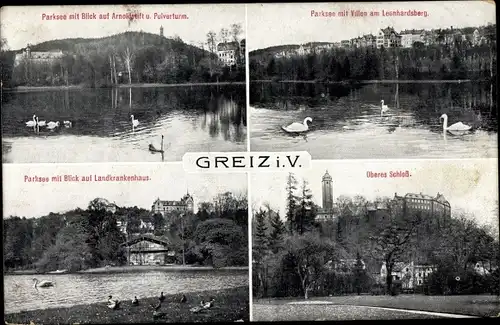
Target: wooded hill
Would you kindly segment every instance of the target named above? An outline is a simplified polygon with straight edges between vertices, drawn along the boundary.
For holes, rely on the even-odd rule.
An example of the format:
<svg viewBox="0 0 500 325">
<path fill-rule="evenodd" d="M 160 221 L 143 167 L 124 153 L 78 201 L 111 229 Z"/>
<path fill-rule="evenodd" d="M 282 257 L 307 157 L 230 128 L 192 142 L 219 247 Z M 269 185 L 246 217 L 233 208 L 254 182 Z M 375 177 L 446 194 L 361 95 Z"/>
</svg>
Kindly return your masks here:
<svg viewBox="0 0 500 325">
<path fill-rule="evenodd" d="M 91 87 L 106 87 L 122 83 L 175 83 L 198 82 L 227 81 L 244 81 L 244 67 L 230 69 L 221 65 L 218 61 L 216 54 L 186 43 L 180 38 L 167 38 L 159 35 L 143 32 L 127 32 L 106 37 L 90 39 L 77 38 L 73 39 L 52 40 L 31 46 L 31 52 L 63 50 L 64 54 L 63 58 L 52 62 L 38 63 L 28 60 L 23 60 L 14 68 L 14 56 L 22 50 L 2 52 L 2 78 L 4 86 L 40 86 L 81 85 Z"/>
</svg>

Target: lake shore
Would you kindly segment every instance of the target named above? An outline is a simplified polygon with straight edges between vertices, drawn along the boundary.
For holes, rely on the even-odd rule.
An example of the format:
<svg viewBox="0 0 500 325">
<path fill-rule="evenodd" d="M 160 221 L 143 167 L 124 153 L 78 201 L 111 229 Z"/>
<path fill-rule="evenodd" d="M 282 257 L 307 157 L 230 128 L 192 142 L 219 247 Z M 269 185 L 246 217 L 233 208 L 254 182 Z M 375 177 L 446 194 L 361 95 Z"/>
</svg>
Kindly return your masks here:
<svg viewBox="0 0 500 325">
<path fill-rule="evenodd" d="M 335 81 L 328 81 L 306 80 L 250 80 L 250 82 L 269 83 L 290 83 L 313 84 L 404 84 L 427 83 L 468 83 L 473 81 L 468 79 L 462 80 L 435 80 L 429 79 L 431 80 L 357 80 Z M 477 80 L 477 82 L 481 82 L 481 80 Z"/>
<path fill-rule="evenodd" d="M 342 305 L 363 306 L 393 308 L 434 312 L 459 314 L 482 317 L 496 317 L 500 312 L 500 298 L 495 295 L 472 295 L 450 296 L 401 295 L 395 296 L 381 296 L 361 295 L 359 296 L 351 295 L 349 296 L 319 297 L 310 298 L 309 301 L 319 301 L 336 305 Z M 265 298 L 261 299 L 253 299 L 254 306 L 261 305 L 285 305 L 294 302 L 304 302 L 304 299 L 290 298 L 272 298 L 268 299 Z"/>
<path fill-rule="evenodd" d="M 107 309 L 107 302 L 79 305 L 70 307 L 28 311 L 3 315 L 6 324 L 89 324 L 93 323 L 102 324 L 147 323 L 154 323 L 152 306 L 158 303 L 158 297 L 139 298 L 139 306 L 133 306 L 130 299 L 122 301 L 118 310 Z M 163 322 L 229 322 L 240 320 L 249 321 L 249 291 L 248 286 L 229 289 L 184 293 L 187 299 L 187 303 L 180 303 L 181 294 L 165 295 L 166 298 L 159 311 L 167 314 L 164 318 L 157 320 Z M 214 307 L 199 313 L 193 313 L 189 309 L 200 304 L 201 300 L 206 301 L 213 297 L 215 300 Z"/>
<path fill-rule="evenodd" d="M 235 266 L 216 268 L 209 266 L 177 265 L 139 265 L 135 266 L 129 265 L 131 266 L 119 266 L 103 267 L 84 270 L 76 272 L 74 273 L 81 274 L 112 273 L 128 273 L 150 271 L 179 272 L 180 271 L 248 271 L 248 266 Z M 17 271 L 5 272 L 4 275 L 27 275 L 50 274 L 49 272 L 43 273 L 39 273 L 34 270 L 19 270 Z M 62 274 L 68 274 L 71 272 L 59 273 Z M 51 275 L 57 275 L 56 273 Z"/>
<path fill-rule="evenodd" d="M 57 86 L 21 86 L 13 88 L 2 88 L 2 91 L 9 92 L 22 92 L 37 91 L 60 90 L 90 89 L 95 89 L 128 88 L 153 88 L 176 87 L 206 86 L 216 86 L 239 85 L 245 85 L 245 81 L 237 81 L 233 82 L 223 82 L 193 83 L 167 84 L 150 83 L 130 84 L 120 84 L 116 87 L 96 88 L 92 88 L 81 85 Z"/>
</svg>

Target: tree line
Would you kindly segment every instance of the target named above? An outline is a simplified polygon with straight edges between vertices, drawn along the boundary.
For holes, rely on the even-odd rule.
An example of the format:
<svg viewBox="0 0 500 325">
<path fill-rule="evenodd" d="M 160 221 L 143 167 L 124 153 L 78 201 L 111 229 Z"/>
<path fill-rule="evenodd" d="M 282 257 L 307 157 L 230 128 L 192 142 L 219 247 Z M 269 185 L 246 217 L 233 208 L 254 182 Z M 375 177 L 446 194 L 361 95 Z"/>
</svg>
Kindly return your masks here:
<svg viewBox="0 0 500 325">
<path fill-rule="evenodd" d="M 267 204 L 257 209 L 253 218 L 253 293 L 257 297 L 315 296 L 369 293 L 376 294 L 384 293 L 397 294 L 409 283 L 411 276 L 407 273 L 400 279 L 393 279 L 392 275 L 401 263 L 408 266 L 411 262 L 431 267 L 435 270 L 420 283 L 414 283 L 413 291 L 429 294 L 460 294 L 499 293 L 499 248 L 498 235 L 485 226 L 478 225 L 473 216 L 460 212 L 450 215 L 403 209 L 390 198 L 377 198 L 373 203 L 360 196 L 351 197 L 341 196 L 336 199 L 335 218 L 321 221 L 315 219 L 318 207 L 308 209 L 303 202 L 311 199 L 305 182 L 298 188 L 295 175 L 289 174 L 285 187 L 287 192 L 285 218 Z M 382 279 L 381 267 L 385 263 L 388 274 Z M 482 273 L 474 269 L 478 265 L 486 272 Z"/>
<path fill-rule="evenodd" d="M 184 244 L 186 255 L 186 263 L 217 266 L 248 265 L 247 230 L 247 212 L 246 197 L 238 197 L 228 193 L 223 193 L 216 196 L 212 202 L 202 202 L 197 213 L 181 216 L 176 212 L 165 217 L 137 207 L 118 207 L 116 212 L 109 211 L 99 198 L 93 199 L 85 210 L 79 208 L 65 213 L 53 213 L 39 218 L 11 217 L 4 219 L 4 263 L 6 270 L 33 269 L 41 272 L 67 268 L 71 272 L 108 265 L 123 265 L 127 263 L 126 249 L 122 244 L 147 230 L 140 227 L 141 221 L 153 223 L 155 235 L 171 243 L 171 248 L 179 254 L 177 263 L 182 263 L 180 253 Z M 117 225 L 117 221 L 127 221 L 126 233 L 122 233 Z"/>
<path fill-rule="evenodd" d="M 37 63 L 26 58 L 14 65 L 16 51 L 5 51 L 6 40 L 2 39 L 2 50 L 0 59 L 2 64 L 2 79 L 4 86 L 57 86 L 80 85 L 93 88 L 110 87 L 120 84 L 145 83 L 185 83 L 235 81 L 245 81 L 244 53 L 236 52 L 237 64 L 233 66 L 224 66 L 217 57 L 217 45 L 219 41 L 235 40 L 239 44 L 242 31 L 240 24 L 233 24 L 230 29 L 222 28 L 219 36 L 213 31 L 207 32 L 207 41 L 199 47 L 185 43 L 180 37 L 167 38 L 154 34 L 142 32 L 128 32 L 98 39 L 72 39 L 48 41 L 31 47 L 31 51 L 39 51 L 62 50 L 64 54 L 61 59 Z"/>
<path fill-rule="evenodd" d="M 334 48 L 329 50 L 312 52 L 306 55 L 275 58 L 274 51 L 260 50 L 251 52 L 249 62 L 250 75 L 252 80 L 288 80 L 329 82 L 375 80 L 383 80 L 464 79 L 482 79 L 494 81 L 496 77 L 496 36 L 495 25 L 486 28 L 487 43 L 474 47 L 472 43 L 458 38 L 451 45 L 438 43 L 427 46 L 420 42 L 415 42 L 412 48 L 374 48 L 370 47 L 342 48 Z"/>
</svg>

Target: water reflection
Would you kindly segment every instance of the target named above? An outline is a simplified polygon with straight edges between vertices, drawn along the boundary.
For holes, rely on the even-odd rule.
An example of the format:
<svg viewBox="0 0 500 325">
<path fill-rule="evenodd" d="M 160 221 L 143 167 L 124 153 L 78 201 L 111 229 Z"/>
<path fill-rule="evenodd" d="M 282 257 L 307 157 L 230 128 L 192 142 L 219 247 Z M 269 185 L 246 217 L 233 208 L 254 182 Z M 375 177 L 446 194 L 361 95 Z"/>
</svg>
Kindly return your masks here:
<svg viewBox="0 0 500 325">
<path fill-rule="evenodd" d="M 276 150 L 280 151 L 301 150 L 309 151 L 314 159 L 348 158 L 384 158 L 497 157 L 497 116 L 494 107 L 496 100 L 496 94 L 488 84 L 473 83 L 451 84 L 377 84 L 354 86 L 298 83 L 294 84 L 256 83 L 251 85 L 251 149 L 258 151 Z M 280 126 L 302 121 L 307 115 L 313 119 L 306 137 L 293 136 L 282 131 Z M 449 117 L 449 125 L 459 122 L 472 126 L 471 132 L 458 134 L 449 131 L 443 135 L 443 126 L 439 118 L 445 112 Z M 381 99 L 389 109 L 382 112 Z"/>
<path fill-rule="evenodd" d="M 110 294 L 120 300 L 128 300 L 135 296 L 140 298 L 157 296 L 161 290 L 167 295 L 183 292 L 193 292 L 209 290 L 217 290 L 244 286 L 248 286 L 248 271 L 224 271 L 220 272 L 210 271 L 153 272 L 106 274 L 81 274 L 47 275 L 43 278 L 55 283 L 54 287 L 36 290 L 33 286 L 32 275 L 8 275 L 4 277 L 4 287 L 5 313 L 11 313 L 26 310 L 44 309 L 58 307 L 66 307 L 81 304 L 105 302 Z"/>
<path fill-rule="evenodd" d="M 92 162 L 115 161 L 160 161 L 160 152 L 153 153 L 148 149 L 150 144 L 158 147 L 162 135 L 167 143 L 163 156 L 166 161 L 181 160 L 184 153 L 190 151 L 246 151 L 246 127 L 245 86 L 208 87 L 194 86 L 191 87 L 157 88 L 123 88 L 88 90 L 69 90 L 19 93 L 3 93 L 2 100 L 3 151 L 8 153 L 3 162 L 25 163 L 34 162 Z M 45 126 L 34 128 L 25 127 L 26 116 L 34 115 L 45 121 L 60 121 L 60 125 L 51 129 Z M 56 149 L 64 151 L 56 156 L 45 153 L 33 154 L 33 146 L 45 146 L 50 150 Z M 139 121 L 139 125 L 133 125 L 130 115 Z M 71 127 L 65 127 L 62 121 L 71 121 Z M 79 153 L 84 151 L 85 155 Z"/>
</svg>

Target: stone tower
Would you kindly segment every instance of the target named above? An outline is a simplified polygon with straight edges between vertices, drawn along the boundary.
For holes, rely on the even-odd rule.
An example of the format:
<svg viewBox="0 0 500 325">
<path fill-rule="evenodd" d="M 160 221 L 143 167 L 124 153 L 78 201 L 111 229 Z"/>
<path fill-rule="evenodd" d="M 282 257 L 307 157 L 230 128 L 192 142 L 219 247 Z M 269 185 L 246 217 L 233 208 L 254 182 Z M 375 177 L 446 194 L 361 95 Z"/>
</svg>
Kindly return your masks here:
<svg viewBox="0 0 500 325">
<path fill-rule="evenodd" d="M 160 26 L 160 36 L 163 37 L 164 35 L 164 31 L 163 26 Z"/>
<path fill-rule="evenodd" d="M 323 210 L 328 211 L 332 211 L 333 209 L 333 187 L 332 178 L 329 174 L 327 170 L 326 172 L 322 178 L 322 206 Z"/>
</svg>

